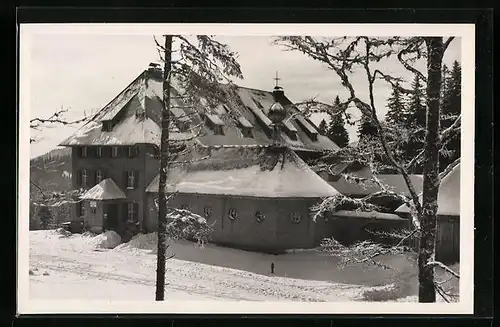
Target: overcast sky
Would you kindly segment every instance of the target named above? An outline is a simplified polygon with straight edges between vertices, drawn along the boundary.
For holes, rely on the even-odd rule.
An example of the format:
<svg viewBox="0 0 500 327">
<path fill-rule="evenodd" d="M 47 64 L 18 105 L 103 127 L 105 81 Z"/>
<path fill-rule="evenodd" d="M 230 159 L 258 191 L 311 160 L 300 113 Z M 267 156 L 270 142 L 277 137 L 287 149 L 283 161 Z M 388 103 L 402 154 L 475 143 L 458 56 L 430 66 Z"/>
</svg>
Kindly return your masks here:
<svg viewBox="0 0 500 327">
<path fill-rule="evenodd" d="M 85 112 L 101 108 L 114 97 L 146 68 L 150 62 L 159 61 L 152 35 L 98 35 L 42 34 L 32 39 L 30 55 L 30 74 L 31 86 L 30 103 L 31 117 L 48 117 L 54 111 L 63 107 L 70 110 L 69 118 L 77 118 Z M 271 44 L 272 38 L 260 36 L 224 36 L 217 39 L 227 44 L 238 53 L 244 79 L 235 82 L 239 85 L 271 91 L 274 85 L 274 78 L 277 70 L 281 79 L 280 84 L 284 89 L 287 96 L 293 101 L 300 101 L 316 97 L 320 101 L 331 102 L 337 94 L 345 99 L 347 95 L 335 74 L 320 63 L 312 60 L 300 53 L 285 51 L 281 48 Z M 57 128 L 46 128 L 43 132 L 34 134 L 41 140 L 31 146 L 31 157 L 42 154 L 52 149 L 61 141 L 74 132 L 75 128 L 58 126 Z M 385 114 L 385 104 L 391 90 L 381 82 L 376 89 L 376 103 L 380 110 L 380 115 Z M 455 38 L 446 53 L 444 62 L 449 65 L 455 60 L 460 61 L 460 38 Z M 387 72 L 410 79 L 411 75 L 394 60 L 389 60 L 381 64 Z M 366 85 L 364 74 L 356 74 L 351 80 L 356 87 Z M 355 140 L 355 128 L 350 128 L 351 141 Z M 361 96 L 366 98 L 366 92 L 361 92 Z M 365 90 L 366 86 L 359 89 Z"/>
</svg>

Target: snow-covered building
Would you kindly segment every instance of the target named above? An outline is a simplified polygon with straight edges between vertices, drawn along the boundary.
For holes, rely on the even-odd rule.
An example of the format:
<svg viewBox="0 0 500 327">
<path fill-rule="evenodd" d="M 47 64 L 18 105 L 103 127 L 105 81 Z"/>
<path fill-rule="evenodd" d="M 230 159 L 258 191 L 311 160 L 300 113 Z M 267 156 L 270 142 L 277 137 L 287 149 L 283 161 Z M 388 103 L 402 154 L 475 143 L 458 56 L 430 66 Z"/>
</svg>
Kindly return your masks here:
<svg viewBox="0 0 500 327">
<path fill-rule="evenodd" d="M 191 107 L 186 104 L 174 80 L 171 92 L 171 109 L 172 127 L 170 134 L 173 149 L 178 150 L 203 147 L 216 149 L 222 146 L 233 146 L 235 150 L 219 150 L 227 165 L 240 159 L 240 151 L 250 151 L 248 155 L 255 155 L 265 162 L 277 160 L 272 148 L 280 149 L 286 159 L 283 168 L 270 173 L 269 177 L 289 176 L 289 183 L 284 179 L 274 179 L 276 186 L 268 188 L 258 184 L 248 172 L 261 166 L 253 160 L 243 164 L 253 168 L 241 171 L 249 180 L 238 185 L 238 194 L 231 194 L 237 197 L 252 196 L 252 208 L 257 209 L 257 197 L 269 205 L 275 203 L 278 211 L 287 206 L 293 207 L 296 198 L 309 199 L 296 205 L 300 218 L 286 219 L 291 229 L 300 229 L 305 224 L 307 211 L 305 203 L 336 191 L 312 171 L 292 166 L 290 162 L 300 162 L 301 168 L 305 161 L 319 157 L 325 151 L 337 151 L 338 146 L 321 134 L 310 120 L 302 115 L 278 86 L 271 92 L 241 87 L 224 87 L 226 101 L 216 106 Z M 150 188 L 159 170 L 160 121 L 162 106 L 162 70 L 152 66 L 141 74 L 74 134 L 59 145 L 72 148 L 72 186 L 76 189 L 82 188 L 88 191 L 72 210 L 72 219 L 96 222 L 107 221 L 107 229 L 124 230 L 127 221 L 139 223 L 141 231 L 150 231 L 153 227 L 151 196 L 145 189 Z M 215 166 L 213 175 L 205 173 L 193 175 L 213 185 L 211 196 L 218 197 L 224 195 L 216 192 L 218 179 L 225 178 L 227 183 L 237 176 L 225 175 L 228 170 Z M 283 109 L 280 132 L 276 135 L 270 111 L 274 105 Z M 119 189 L 119 197 L 104 199 L 111 194 L 105 189 Z M 309 178 L 320 184 L 317 191 L 308 188 Z M 250 202 L 244 200 L 236 210 L 241 213 Z M 197 178 L 198 184 L 183 184 L 182 188 L 191 185 L 191 190 L 202 186 Z M 271 237 L 269 242 L 292 242 Z M 270 225 L 275 218 L 266 218 L 264 225 Z M 104 203 L 98 211 L 94 206 L 95 202 Z M 276 214 L 262 210 L 262 214 L 272 217 Z M 187 192 L 194 200 L 196 192 Z M 310 233 L 309 228 L 296 233 Z M 253 218 L 247 224 L 254 224 L 257 218 Z M 303 223 L 296 224 L 292 220 L 298 219 Z M 307 182 L 301 182 L 302 175 Z M 276 202 L 278 198 L 288 199 Z"/>
<path fill-rule="evenodd" d="M 263 145 L 264 146 L 218 147 L 197 147 L 181 158 L 191 163 L 172 168 L 168 173 L 167 192 L 176 194 L 169 202 L 169 206 L 187 209 L 206 218 L 214 226 L 210 241 L 252 250 L 277 251 L 293 248 L 312 248 L 331 232 L 326 221 L 322 219 L 313 222 L 311 209 L 323 198 L 335 195 L 339 193 L 312 170 L 296 153 L 286 146 Z M 150 215 L 145 228 L 154 230 L 157 225 L 157 212 L 154 203 L 157 198 L 159 175 L 148 185 Z"/>
<path fill-rule="evenodd" d="M 439 260 L 451 262 L 455 262 L 459 260 L 460 252 L 460 193 L 461 189 L 460 184 L 460 162 L 456 161 L 454 166 L 452 165 L 448 173 L 442 178 L 438 193 L 438 219 L 436 241 L 436 256 Z M 409 217 L 409 209 L 406 205 L 402 205 L 395 212 L 401 216 Z M 421 195 L 419 200 L 422 200 Z"/>
</svg>

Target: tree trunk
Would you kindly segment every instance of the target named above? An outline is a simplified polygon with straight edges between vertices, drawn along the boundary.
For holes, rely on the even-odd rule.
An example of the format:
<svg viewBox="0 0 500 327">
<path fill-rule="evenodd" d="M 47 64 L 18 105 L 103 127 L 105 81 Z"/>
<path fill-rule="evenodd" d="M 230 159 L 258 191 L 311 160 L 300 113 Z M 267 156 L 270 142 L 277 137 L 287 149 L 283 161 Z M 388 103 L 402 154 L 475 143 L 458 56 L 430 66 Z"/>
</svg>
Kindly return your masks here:
<svg viewBox="0 0 500 327">
<path fill-rule="evenodd" d="M 426 130 L 425 145 L 425 153 L 423 167 L 423 192 L 421 226 L 421 235 L 420 239 L 418 264 L 419 270 L 419 302 L 423 303 L 436 302 L 436 297 L 434 285 L 434 271 L 433 267 L 428 267 L 427 263 L 434 260 L 435 253 L 437 222 L 437 211 L 438 207 L 437 200 L 440 181 L 439 176 L 439 157 L 440 139 L 439 135 L 440 125 L 440 102 L 441 76 L 442 72 L 441 67 L 443 54 L 444 50 L 442 37 L 427 37 L 425 40 L 428 51 L 427 73 L 428 75 L 427 94 Z"/>
<path fill-rule="evenodd" d="M 172 35 L 165 35 L 165 57 L 163 77 L 163 107 L 161 118 L 161 133 L 160 156 L 160 162 L 158 200 L 159 204 L 158 217 L 158 232 L 156 283 L 156 301 L 164 301 L 165 285 L 166 246 L 166 229 L 167 203 L 165 191 L 167 179 L 167 172 L 169 157 L 169 137 L 170 115 L 170 83 L 171 59 L 172 39 Z"/>
</svg>

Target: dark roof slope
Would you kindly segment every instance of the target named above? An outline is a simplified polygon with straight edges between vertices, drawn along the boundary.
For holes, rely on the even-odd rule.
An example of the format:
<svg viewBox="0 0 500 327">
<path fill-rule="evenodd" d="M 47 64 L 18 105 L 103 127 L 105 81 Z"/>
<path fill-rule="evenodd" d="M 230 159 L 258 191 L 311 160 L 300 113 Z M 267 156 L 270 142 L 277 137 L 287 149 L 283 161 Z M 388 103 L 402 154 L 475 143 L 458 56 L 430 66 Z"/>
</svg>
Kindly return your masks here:
<svg viewBox="0 0 500 327">
<path fill-rule="evenodd" d="M 274 101 L 272 92 L 264 91 L 241 87 L 231 88 L 227 87 L 224 92 L 226 101 L 215 108 L 201 106 L 195 110 L 202 113 L 201 118 L 193 115 L 194 109 L 187 106 L 180 95 L 175 80 L 172 84 L 171 111 L 175 127 L 172 131 L 171 138 L 181 140 L 189 137 L 189 126 L 201 126 L 201 132 L 197 138 L 198 142 L 206 146 L 217 145 L 271 145 L 272 141 L 270 123 L 267 113 Z M 73 135 L 61 143 L 62 146 L 90 145 L 125 145 L 139 143 L 159 144 L 162 84 L 157 71 L 147 70 L 141 74 L 88 122 Z M 338 146 L 326 137 L 318 133 L 316 127 L 305 118 L 301 116 L 299 110 L 284 96 L 278 100 L 288 112 L 281 135 L 282 141 L 293 150 L 312 151 L 339 150 Z M 112 122 L 112 128 L 109 132 L 102 129 L 102 122 Z M 220 128 L 213 128 L 215 124 Z"/>
</svg>

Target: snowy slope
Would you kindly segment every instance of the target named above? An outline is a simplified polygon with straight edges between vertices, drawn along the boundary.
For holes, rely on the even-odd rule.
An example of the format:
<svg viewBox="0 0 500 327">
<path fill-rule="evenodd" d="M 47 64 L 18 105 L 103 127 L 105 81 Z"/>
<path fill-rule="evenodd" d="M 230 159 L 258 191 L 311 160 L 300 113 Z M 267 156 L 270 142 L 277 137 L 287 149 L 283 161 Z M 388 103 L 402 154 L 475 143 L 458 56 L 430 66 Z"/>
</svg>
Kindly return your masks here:
<svg viewBox="0 0 500 327">
<path fill-rule="evenodd" d="M 98 249 L 99 237 L 72 235 L 68 237 L 60 236 L 54 231 L 31 231 L 30 236 L 30 299 L 92 299 L 111 300 L 116 299 L 145 300 L 154 298 L 156 257 L 150 249 L 140 249 L 122 245 L 112 250 Z M 168 260 L 166 277 L 167 287 L 166 297 L 175 300 L 194 299 L 242 300 L 253 301 L 350 301 L 359 299 L 364 291 L 374 288 L 365 286 L 282 277 L 268 274 L 259 274 L 252 272 L 205 264 L 197 262 L 174 259 Z M 197 249 L 191 244 L 192 250 L 203 251 L 205 249 Z"/>
</svg>

